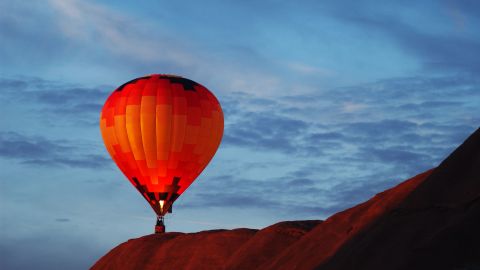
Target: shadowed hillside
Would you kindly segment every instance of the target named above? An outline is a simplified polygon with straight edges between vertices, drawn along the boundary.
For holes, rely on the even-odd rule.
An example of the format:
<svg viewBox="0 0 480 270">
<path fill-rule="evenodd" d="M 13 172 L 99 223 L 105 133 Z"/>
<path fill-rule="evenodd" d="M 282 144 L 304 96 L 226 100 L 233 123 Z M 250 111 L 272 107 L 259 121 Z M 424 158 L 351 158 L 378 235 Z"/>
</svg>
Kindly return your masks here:
<svg viewBox="0 0 480 270">
<path fill-rule="evenodd" d="M 420 174 L 390 189 L 378 194 L 368 201 L 332 216 L 325 221 L 294 221 L 282 222 L 260 230 L 243 229 L 208 231 L 187 234 L 179 233 L 169 233 L 162 235 L 149 235 L 123 243 L 108 253 L 95 264 L 91 269 L 329 269 L 480 269 L 480 131 L 478 130 L 436 168 Z"/>
</svg>

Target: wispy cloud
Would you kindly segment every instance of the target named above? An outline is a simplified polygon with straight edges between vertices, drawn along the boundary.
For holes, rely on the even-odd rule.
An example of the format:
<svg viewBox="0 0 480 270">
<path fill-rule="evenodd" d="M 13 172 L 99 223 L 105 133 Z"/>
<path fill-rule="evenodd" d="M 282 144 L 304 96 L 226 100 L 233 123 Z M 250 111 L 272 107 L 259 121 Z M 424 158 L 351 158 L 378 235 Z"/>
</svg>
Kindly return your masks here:
<svg viewBox="0 0 480 270">
<path fill-rule="evenodd" d="M 453 11 L 463 18 L 462 27 L 464 31 L 468 23 L 470 32 L 479 23 L 478 16 L 472 16 L 470 8 L 477 8 L 475 4 L 439 2 L 423 16 L 430 16 L 436 22 L 443 25 L 443 31 L 432 30 L 432 21 L 422 24 L 415 23 L 420 18 L 405 20 L 397 9 L 404 9 L 407 5 L 403 5 L 389 11 L 383 6 L 374 9 L 374 5 L 357 5 L 356 8 L 342 9 L 336 6 L 335 19 L 348 22 L 354 27 L 369 30 L 389 38 L 397 45 L 401 47 L 409 53 L 421 59 L 425 68 L 437 70 L 451 70 L 473 74 L 477 74 L 480 67 L 480 42 L 478 34 L 466 35 L 460 35 L 451 29 L 458 26 L 458 19 L 455 27 L 446 24 Z M 424 8 L 424 6 L 413 3 L 420 8 Z M 418 14 L 412 14 L 413 18 Z"/>
<path fill-rule="evenodd" d="M 0 83 L 4 86 L 3 91 L 0 95 L 0 101 L 12 103 L 23 104 L 23 108 L 30 117 L 37 118 L 41 121 L 48 121 L 55 118 L 57 125 L 60 124 L 70 123 L 76 125 L 80 124 L 83 125 L 98 125 L 98 116 L 104 101 L 110 93 L 114 87 L 108 86 L 88 87 L 30 77 L 24 77 L 20 78 L 0 78 Z"/>
<path fill-rule="evenodd" d="M 68 218 L 58 218 L 54 220 L 57 222 L 68 222 L 72 221 Z"/>
<path fill-rule="evenodd" d="M 90 168 L 95 169 L 109 167 L 112 162 L 104 155 L 84 153 L 84 149 L 79 148 L 77 144 L 64 140 L 51 140 L 38 136 L 32 137 L 23 135 L 13 132 L 0 132 L 0 157 L 8 159 L 13 159 L 17 160 L 23 164 L 43 166 L 51 167 L 62 166 L 77 168 Z"/>
<path fill-rule="evenodd" d="M 260 99 L 248 96 L 236 95 L 224 97 L 227 123 L 224 142 L 227 145 L 234 145 L 256 149 L 269 149 L 291 154 L 316 153 L 315 149 L 340 150 L 339 145 L 349 145 L 358 148 L 371 147 L 375 149 L 401 146 L 406 151 L 415 151 L 419 147 L 426 145 L 433 146 L 439 140 L 452 140 L 448 146 L 443 143 L 442 147 L 452 147 L 477 126 L 480 120 L 473 111 L 478 111 L 474 104 L 480 101 L 480 83 L 474 78 L 460 76 L 456 78 L 443 78 L 419 77 L 390 79 L 372 83 L 333 89 L 316 93 L 312 93 L 308 96 L 302 95 L 294 95 Z M 348 103 L 355 99 L 362 103 Z M 449 117 L 444 116 L 445 111 L 449 111 Z M 330 101 L 322 106 L 322 100 Z"/>
<path fill-rule="evenodd" d="M 57 22 L 59 27 L 69 38 L 83 42 L 87 44 L 91 42 L 101 43 L 104 47 L 112 52 L 117 53 L 125 57 L 151 62 L 164 61 L 170 61 L 181 66 L 187 66 L 192 64 L 194 58 L 185 50 L 179 49 L 180 44 L 172 45 L 173 40 L 165 35 L 165 33 L 158 31 L 154 34 L 137 26 L 137 24 L 134 19 L 113 11 L 101 5 L 92 3 L 85 1 L 69 0 L 65 1 L 59 0 L 50 0 L 49 3 L 55 10 L 59 16 Z M 162 37 L 167 38 L 168 42 L 161 42 Z"/>
<path fill-rule="evenodd" d="M 288 215 L 326 217 L 338 211 L 351 206 L 359 201 L 364 200 L 392 185 L 392 179 L 382 179 L 382 174 L 370 174 L 366 176 L 358 177 L 352 181 L 341 181 L 337 179 L 329 179 L 328 183 L 338 183 L 330 186 L 319 186 L 319 179 L 299 178 L 291 177 L 265 178 L 256 180 L 241 178 L 234 175 L 224 175 L 220 177 L 210 178 L 202 187 L 192 191 L 193 195 L 189 195 L 187 201 L 182 200 L 176 204 L 180 208 L 210 208 L 267 209 L 284 213 Z"/>
<path fill-rule="evenodd" d="M 257 152 L 268 152 L 275 161 L 267 160 L 261 161 L 266 166 L 257 169 L 254 177 L 237 174 L 218 176 L 219 181 L 211 178 L 194 192 L 197 204 L 185 203 L 184 207 L 238 207 L 259 209 L 266 205 L 280 211 L 297 211 L 297 213 L 327 215 L 365 199 L 409 177 L 435 166 L 479 126 L 480 120 L 473 111 L 479 111 L 473 104 L 480 102 L 477 92 L 480 88 L 477 79 L 460 76 L 456 78 L 420 77 L 396 78 L 347 87 L 335 88 L 306 96 L 301 94 L 268 98 L 259 98 L 240 94 L 223 97 L 227 122 L 223 144 L 226 149 L 244 149 L 246 156 L 256 160 Z M 282 166 L 297 169 L 278 177 L 268 175 Z M 344 105 L 352 100 L 359 101 L 362 106 L 346 111 Z M 236 165 L 240 170 L 255 170 L 243 160 Z M 322 109 L 319 105 L 322 100 L 329 100 Z"/>
<path fill-rule="evenodd" d="M 233 123 L 227 127 L 228 132 L 226 132 L 223 140 L 226 145 L 230 144 L 245 147 L 251 147 L 256 149 L 271 150 L 277 150 L 289 152 L 296 152 L 295 140 L 307 130 L 308 124 L 303 121 L 279 116 L 274 114 L 260 113 L 247 113 L 241 115 L 241 119 Z"/>
</svg>

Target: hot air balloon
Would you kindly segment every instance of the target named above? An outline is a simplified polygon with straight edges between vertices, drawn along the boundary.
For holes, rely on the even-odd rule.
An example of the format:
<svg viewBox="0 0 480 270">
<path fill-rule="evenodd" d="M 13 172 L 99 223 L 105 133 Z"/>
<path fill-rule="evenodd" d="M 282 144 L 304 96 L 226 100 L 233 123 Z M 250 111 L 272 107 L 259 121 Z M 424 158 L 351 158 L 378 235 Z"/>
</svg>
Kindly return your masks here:
<svg viewBox="0 0 480 270">
<path fill-rule="evenodd" d="M 179 76 L 155 74 L 132 80 L 118 87 L 107 99 L 102 110 L 100 120 L 100 127 L 103 140 L 107 150 L 116 164 L 131 183 L 144 197 L 157 215 L 157 221 L 156 232 L 165 232 L 164 216 L 172 210 L 172 205 L 179 196 L 186 190 L 205 168 L 213 157 L 220 144 L 223 133 L 224 123 L 222 109 L 216 97 L 205 87 L 191 80 Z"/>
</svg>

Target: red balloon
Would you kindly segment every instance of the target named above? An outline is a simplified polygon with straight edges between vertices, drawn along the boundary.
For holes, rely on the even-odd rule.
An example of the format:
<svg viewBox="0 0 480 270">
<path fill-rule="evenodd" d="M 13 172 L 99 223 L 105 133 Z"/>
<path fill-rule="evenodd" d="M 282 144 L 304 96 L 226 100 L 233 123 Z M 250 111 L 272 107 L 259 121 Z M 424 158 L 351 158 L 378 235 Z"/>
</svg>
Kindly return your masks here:
<svg viewBox="0 0 480 270">
<path fill-rule="evenodd" d="M 205 87 L 193 81 L 178 76 L 157 74 L 138 78 L 128 82 L 118 88 L 109 96 L 101 112 L 100 127 L 105 145 L 112 158 L 124 174 L 149 203 L 158 216 L 162 217 L 170 210 L 173 203 L 191 184 L 204 169 L 213 157 L 219 146 L 223 134 L 224 122 L 222 109 L 216 97 Z"/>
</svg>

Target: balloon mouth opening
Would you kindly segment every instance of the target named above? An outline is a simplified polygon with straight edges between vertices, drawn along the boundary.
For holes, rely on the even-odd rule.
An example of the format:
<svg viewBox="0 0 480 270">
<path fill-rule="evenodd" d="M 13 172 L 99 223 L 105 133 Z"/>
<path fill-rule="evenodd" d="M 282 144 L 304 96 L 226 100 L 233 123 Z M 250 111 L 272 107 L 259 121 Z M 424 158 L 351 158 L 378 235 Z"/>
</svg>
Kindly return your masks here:
<svg viewBox="0 0 480 270">
<path fill-rule="evenodd" d="M 159 200 L 160 212 L 163 213 L 163 209 L 165 202 L 164 200 Z"/>
</svg>

